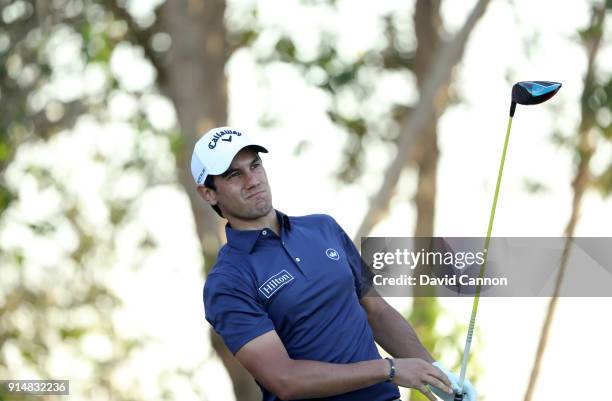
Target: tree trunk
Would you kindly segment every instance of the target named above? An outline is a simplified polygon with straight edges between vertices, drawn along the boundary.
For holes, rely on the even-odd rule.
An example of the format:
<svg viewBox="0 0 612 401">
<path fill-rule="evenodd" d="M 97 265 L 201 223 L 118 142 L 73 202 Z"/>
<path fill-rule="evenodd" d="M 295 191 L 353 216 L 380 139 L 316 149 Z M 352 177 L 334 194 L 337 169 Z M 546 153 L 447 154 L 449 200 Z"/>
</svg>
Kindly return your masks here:
<svg viewBox="0 0 612 401">
<path fill-rule="evenodd" d="M 437 125 L 438 117 L 446 107 L 446 103 L 438 102 L 435 112 L 429 114 L 420 135 L 415 154 L 415 158 L 418 168 L 418 182 L 415 200 L 417 212 L 417 218 L 414 235 L 416 237 L 429 237 L 433 236 L 434 215 L 436 192 L 436 180 L 438 160 Z M 440 0 L 417 0 L 414 19 L 417 40 L 418 44 L 414 62 L 415 66 L 414 70 L 420 91 L 422 91 L 427 79 L 428 72 L 432 67 L 435 55 L 440 45 L 440 37 L 439 32 L 441 28 L 440 11 Z M 447 99 L 448 85 L 442 85 L 439 90 L 438 99 Z"/>
<path fill-rule="evenodd" d="M 425 239 L 433 236 L 434 226 L 438 159 L 437 126 L 438 117 L 447 104 L 439 104 L 435 112 L 428 116 L 417 144 L 417 150 L 414 155 L 418 170 L 418 183 L 414 200 L 417 214 L 414 232 L 415 242 L 415 249 L 430 248 L 430 243 Z M 417 46 L 414 63 L 414 70 L 420 91 L 422 90 L 441 40 L 439 33 L 441 28 L 440 9 L 440 0 L 418 0 L 415 7 L 414 23 L 417 40 Z M 438 313 L 438 303 L 436 298 L 429 296 L 427 288 L 415 285 L 412 303 L 412 312 L 409 318 L 424 346 L 431 352 L 435 344 L 434 328 Z M 419 391 L 411 391 L 410 399 L 415 401 L 424 399 Z M 447 85 L 442 86 L 439 98 L 446 98 Z"/>
<path fill-rule="evenodd" d="M 550 330 L 558 301 L 559 295 L 571 249 L 571 239 L 574 234 L 576 225 L 579 218 L 581 203 L 585 192 L 590 184 L 590 161 L 595 149 L 592 140 L 591 130 L 593 126 L 594 116 L 588 105 L 588 101 L 595 85 L 595 61 L 601 42 L 606 10 L 606 6 L 602 5 L 598 9 L 594 9 L 590 28 L 599 28 L 592 30 L 595 34 L 585 42 L 588 55 L 588 64 L 584 82 L 584 87 L 581 105 L 582 116 L 578 134 L 579 138 L 578 151 L 579 161 L 574 179 L 572 183 L 574 195 L 572 205 L 572 211 L 565 230 L 566 241 L 562 255 L 560 269 L 556 281 L 554 292 L 547 310 L 528 386 L 525 394 L 524 401 L 531 401 L 539 375 L 542 361 L 550 334 Z"/>
<path fill-rule="evenodd" d="M 198 235 L 201 241 L 205 262 L 206 274 L 214 262 L 219 247 L 224 241 L 223 232 L 220 228 L 221 220 L 211 208 L 197 195 L 190 170 L 191 153 L 196 141 L 204 132 L 213 127 L 226 124 L 228 99 L 226 78 L 224 70 L 229 54 L 225 25 L 225 0 L 168 0 L 163 5 L 160 14 L 160 26 L 162 31 L 168 32 L 172 39 L 172 45 L 161 65 L 160 84 L 163 92 L 174 102 L 183 138 L 182 147 L 177 157 L 179 179 L 189 197 L 193 211 Z M 261 398 L 261 393 L 252 377 L 239 363 L 216 334 L 211 331 L 211 342 L 213 347 L 225 366 L 232 381 L 237 401 L 252 401 Z"/>
</svg>

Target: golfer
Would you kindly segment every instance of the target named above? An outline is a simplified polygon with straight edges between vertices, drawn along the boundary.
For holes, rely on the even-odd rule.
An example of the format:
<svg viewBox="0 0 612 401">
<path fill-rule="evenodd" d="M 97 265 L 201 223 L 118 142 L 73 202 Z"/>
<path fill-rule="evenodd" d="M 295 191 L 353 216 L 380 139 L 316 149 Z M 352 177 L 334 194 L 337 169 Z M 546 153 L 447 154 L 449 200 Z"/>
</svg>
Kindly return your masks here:
<svg viewBox="0 0 612 401">
<path fill-rule="evenodd" d="M 412 328 L 397 311 L 375 292 L 366 268 L 363 272 L 359 253 L 348 236 L 332 217 L 326 215 L 288 216 L 273 208 L 271 190 L 259 153 L 268 153 L 264 147 L 251 141 L 243 131 L 227 127 L 211 129 L 194 146 L 191 167 L 198 193 L 218 214 L 226 219 L 227 244 L 220 249 L 216 263 L 206 280 L 204 288 L 205 317 L 241 364 L 251 373 L 262 390 L 264 401 L 303 399 L 366 401 L 386 401 L 399 400 L 398 386 L 415 388 L 434 401 L 433 393 L 448 401 L 453 400 L 453 390 L 458 390 L 458 377 L 436 362 L 422 345 Z M 476 393 L 467 380 L 463 389 L 467 400 L 476 401 Z M 393 357 L 383 359 L 378 352 L 375 341 Z"/>
</svg>

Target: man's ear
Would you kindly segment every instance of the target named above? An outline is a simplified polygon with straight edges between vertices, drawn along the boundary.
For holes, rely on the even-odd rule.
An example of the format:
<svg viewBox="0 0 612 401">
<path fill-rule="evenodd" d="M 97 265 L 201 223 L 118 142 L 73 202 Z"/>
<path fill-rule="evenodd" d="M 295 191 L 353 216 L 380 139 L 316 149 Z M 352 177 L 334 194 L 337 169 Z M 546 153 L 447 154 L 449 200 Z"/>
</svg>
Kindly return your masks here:
<svg viewBox="0 0 612 401">
<path fill-rule="evenodd" d="M 216 205 L 217 203 L 216 191 L 212 189 L 205 186 L 197 186 L 197 191 L 205 202 L 206 202 L 210 205 Z"/>
</svg>

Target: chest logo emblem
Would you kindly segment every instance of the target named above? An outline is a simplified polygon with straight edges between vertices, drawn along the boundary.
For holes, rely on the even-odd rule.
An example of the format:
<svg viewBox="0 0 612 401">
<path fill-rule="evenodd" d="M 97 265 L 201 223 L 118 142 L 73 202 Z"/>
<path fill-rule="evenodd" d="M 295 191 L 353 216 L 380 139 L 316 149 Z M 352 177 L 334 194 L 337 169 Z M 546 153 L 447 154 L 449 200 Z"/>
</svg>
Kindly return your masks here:
<svg viewBox="0 0 612 401">
<path fill-rule="evenodd" d="M 284 269 L 269 278 L 259 287 L 259 291 L 268 299 L 269 299 L 281 288 L 285 285 L 295 279 L 288 271 Z"/>
<path fill-rule="evenodd" d="M 339 254 L 336 250 L 332 248 L 328 248 L 325 253 L 330 259 L 335 260 L 339 260 Z"/>
</svg>

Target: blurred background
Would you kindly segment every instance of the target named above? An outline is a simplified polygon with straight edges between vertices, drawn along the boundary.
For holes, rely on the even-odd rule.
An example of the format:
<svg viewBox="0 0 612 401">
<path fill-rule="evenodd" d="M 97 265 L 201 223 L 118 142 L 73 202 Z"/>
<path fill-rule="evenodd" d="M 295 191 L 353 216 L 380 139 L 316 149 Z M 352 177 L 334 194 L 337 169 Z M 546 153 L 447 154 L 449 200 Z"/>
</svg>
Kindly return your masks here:
<svg viewBox="0 0 612 401">
<path fill-rule="evenodd" d="M 227 400 L 248 401 L 260 399 L 259 389 L 205 322 L 201 287 L 224 239 L 223 222 L 197 197 L 189 169 L 192 146 L 202 133 L 215 126 L 230 124 L 244 130 L 271 150 L 263 158 L 272 186 L 275 207 L 290 215 L 329 213 L 357 240 L 362 236 L 484 236 L 507 120 L 512 83 L 521 80 L 550 80 L 564 83 L 558 95 L 543 106 L 517 109 L 493 236 L 612 236 L 612 79 L 611 1 L 447 0 L 335 0 L 0 0 L 0 379 L 70 379 L 71 396 L 29 397 L 39 400 Z M 481 302 L 468 376 L 476 383 L 480 400 L 612 399 L 606 388 L 612 351 L 611 299 L 599 298 L 485 298 Z M 418 297 L 388 299 L 411 322 L 435 358 L 456 369 L 459 364 L 472 301 Z M 423 400 L 422 395 L 403 391 L 402 400 Z M 0 400 L 18 399 L 1 393 Z"/>
</svg>

